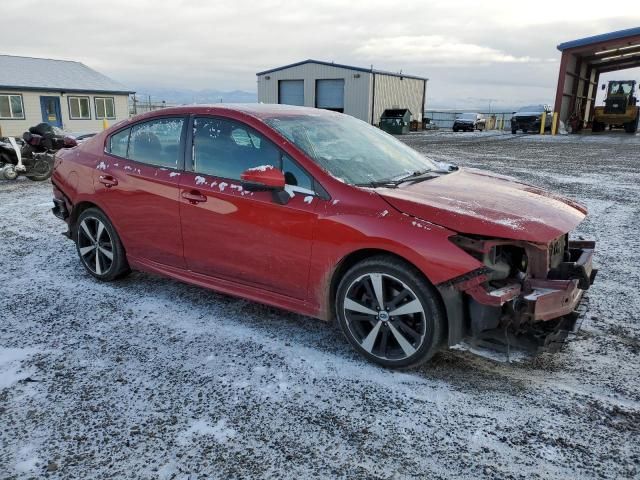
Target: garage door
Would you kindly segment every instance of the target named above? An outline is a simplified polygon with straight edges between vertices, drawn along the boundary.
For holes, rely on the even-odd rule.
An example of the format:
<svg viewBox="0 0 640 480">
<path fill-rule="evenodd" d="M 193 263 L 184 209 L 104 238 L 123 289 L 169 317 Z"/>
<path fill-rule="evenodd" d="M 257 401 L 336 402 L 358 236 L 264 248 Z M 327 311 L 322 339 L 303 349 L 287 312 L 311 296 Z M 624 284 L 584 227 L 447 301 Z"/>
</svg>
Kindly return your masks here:
<svg viewBox="0 0 640 480">
<path fill-rule="evenodd" d="M 278 103 L 292 105 L 304 106 L 304 80 L 279 80 L 279 92 Z"/>
<path fill-rule="evenodd" d="M 317 80 L 316 85 L 316 107 L 342 112 L 344 109 L 344 79 L 329 79 L 327 80 Z"/>
</svg>

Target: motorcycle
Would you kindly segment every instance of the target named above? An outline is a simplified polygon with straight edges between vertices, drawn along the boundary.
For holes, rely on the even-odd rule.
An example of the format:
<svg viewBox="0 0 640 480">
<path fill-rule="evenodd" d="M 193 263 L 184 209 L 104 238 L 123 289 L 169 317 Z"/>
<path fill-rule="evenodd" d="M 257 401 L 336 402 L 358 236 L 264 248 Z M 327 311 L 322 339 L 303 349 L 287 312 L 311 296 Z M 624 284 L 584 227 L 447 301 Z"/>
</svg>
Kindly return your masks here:
<svg viewBox="0 0 640 480">
<path fill-rule="evenodd" d="M 77 146 L 77 142 L 72 136 L 66 136 L 62 130 L 46 123 L 40 123 L 24 133 L 22 139 L 17 139 L 13 137 L 0 138 L 0 180 L 15 180 L 18 176 L 22 175 L 34 181 L 43 181 L 48 179 L 52 173 L 55 153 L 62 148 L 71 148 Z"/>
</svg>

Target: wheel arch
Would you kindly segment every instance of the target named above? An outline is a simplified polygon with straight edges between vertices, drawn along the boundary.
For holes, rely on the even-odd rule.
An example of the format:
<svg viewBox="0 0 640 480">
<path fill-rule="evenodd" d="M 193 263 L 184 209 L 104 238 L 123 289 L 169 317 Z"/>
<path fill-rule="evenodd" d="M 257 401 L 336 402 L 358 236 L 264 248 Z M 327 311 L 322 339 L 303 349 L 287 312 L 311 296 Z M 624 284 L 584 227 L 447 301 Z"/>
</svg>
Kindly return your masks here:
<svg viewBox="0 0 640 480">
<path fill-rule="evenodd" d="M 326 309 L 328 320 L 332 321 L 336 319 L 335 305 L 337 290 L 341 279 L 349 269 L 358 263 L 369 258 L 380 256 L 390 257 L 405 263 L 408 267 L 413 269 L 416 273 L 421 278 L 431 286 L 445 318 L 443 335 L 445 339 L 448 334 L 448 328 L 449 321 L 444 300 L 440 291 L 428 277 L 424 272 L 408 259 L 401 255 L 392 251 L 378 248 L 363 248 L 351 252 L 344 256 L 338 263 L 336 267 L 333 271 L 329 281 L 328 295 L 326 299 Z"/>
<path fill-rule="evenodd" d="M 102 209 L 96 204 L 92 202 L 88 201 L 81 201 L 73 206 L 69 219 L 69 226 L 72 231 L 76 228 L 76 224 L 78 219 L 82 213 L 86 210 L 90 208 L 95 208 L 99 210 L 106 215 L 106 212 Z"/>
</svg>

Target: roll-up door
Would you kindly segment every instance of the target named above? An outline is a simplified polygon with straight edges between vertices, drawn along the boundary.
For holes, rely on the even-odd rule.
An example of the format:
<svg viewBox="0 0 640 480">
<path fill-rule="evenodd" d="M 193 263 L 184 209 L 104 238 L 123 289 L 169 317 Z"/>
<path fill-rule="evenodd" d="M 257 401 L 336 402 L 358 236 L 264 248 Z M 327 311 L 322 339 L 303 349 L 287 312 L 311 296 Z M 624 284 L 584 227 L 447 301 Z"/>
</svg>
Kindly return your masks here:
<svg viewBox="0 0 640 480">
<path fill-rule="evenodd" d="M 279 92 L 278 103 L 291 105 L 304 106 L 304 80 L 279 80 Z"/>
<path fill-rule="evenodd" d="M 344 112 L 344 79 L 325 79 L 316 81 L 316 107 L 340 112 Z"/>
</svg>

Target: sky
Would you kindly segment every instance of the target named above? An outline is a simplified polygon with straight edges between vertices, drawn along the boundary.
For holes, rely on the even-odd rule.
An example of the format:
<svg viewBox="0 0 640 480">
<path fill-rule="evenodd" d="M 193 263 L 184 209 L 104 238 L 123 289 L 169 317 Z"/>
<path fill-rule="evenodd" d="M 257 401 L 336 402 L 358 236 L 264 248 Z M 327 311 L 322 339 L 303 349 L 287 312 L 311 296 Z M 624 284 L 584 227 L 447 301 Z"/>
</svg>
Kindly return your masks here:
<svg viewBox="0 0 640 480">
<path fill-rule="evenodd" d="M 0 32 L 0 53 L 80 61 L 142 93 L 154 89 L 203 89 L 256 91 L 256 72 L 309 58 L 428 76 L 427 108 L 468 108 L 500 110 L 527 103 L 553 103 L 560 55 L 555 46 L 564 41 L 640 25 L 640 8 L 608 9 L 606 2 L 542 0 L 532 2 L 447 0 L 361 1 L 311 0 L 300 1 L 264 0 L 258 2 L 201 0 L 181 1 L 143 0 L 117 1 L 60 0 L 54 3 L 37 0 L 0 0 L 3 16 Z M 640 80 L 640 68 L 624 75 Z"/>
</svg>

